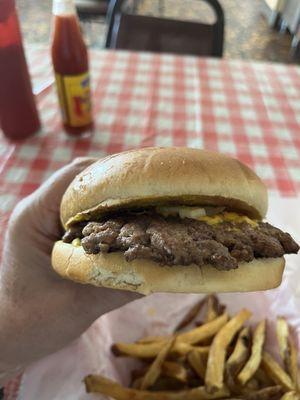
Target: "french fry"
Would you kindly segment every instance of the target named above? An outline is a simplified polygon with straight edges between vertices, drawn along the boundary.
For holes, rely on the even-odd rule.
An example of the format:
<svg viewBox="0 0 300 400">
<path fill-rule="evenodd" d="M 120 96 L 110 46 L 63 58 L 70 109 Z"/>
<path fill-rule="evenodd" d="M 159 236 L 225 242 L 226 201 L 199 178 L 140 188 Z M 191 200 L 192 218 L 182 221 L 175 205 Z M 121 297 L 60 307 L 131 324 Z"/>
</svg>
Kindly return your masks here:
<svg viewBox="0 0 300 400">
<path fill-rule="evenodd" d="M 228 314 L 225 313 L 212 321 L 202 325 L 187 332 L 182 333 L 177 336 L 177 342 L 182 342 L 187 343 L 192 345 L 213 337 L 226 323 L 228 320 Z"/>
<path fill-rule="evenodd" d="M 161 342 L 157 342 L 146 344 L 137 344 L 117 343 L 112 346 L 112 351 L 115 356 L 130 356 L 136 358 L 153 358 L 157 356 L 157 355 L 167 342 L 167 340 Z"/>
<path fill-rule="evenodd" d="M 279 350 L 281 358 L 286 369 L 291 377 L 294 384 L 298 389 L 298 379 L 297 350 L 293 340 L 289 335 L 289 327 L 286 321 L 282 316 L 277 319 L 276 330 L 277 338 L 279 346 Z"/>
<path fill-rule="evenodd" d="M 253 337 L 253 341 L 251 349 L 251 354 L 248 360 L 245 365 L 241 371 L 238 375 L 238 380 L 241 385 L 245 385 L 246 382 L 252 377 L 259 367 L 260 363 L 261 363 L 262 353 L 263 346 L 265 341 L 265 337 L 266 321 L 262 320 L 257 326 L 254 332 Z"/>
<path fill-rule="evenodd" d="M 273 386 L 254 391 L 247 394 L 246 394 L 244 398 L 248 400 L 267 400 L 277 398 L 281 395 L 282 395 L 283 391 L 282 387 L 278 385 L 279 386 Z"/>
<path fill-rule="evenodd" d="M 270 378 L 277 384 L 282 386 L 285 390 L 290 391 L 296 390 L 295 389 L 295 384 L 294 384 L 289 376 L 274 359 L 268 352 L 264 351 L 262 357 L 262 366 L 265 371 Z"/>
<path fill-rule="evenodd" d="M 155 358 L 161 350 L 166 345 L 167 341 L 162 342 L 152 343 L 147 344 L 125 343 L 117 343 L 112 346 L 112 352 L 117 356 L 129 356 L 134 358 L 147 359 Z M 178 342 L 178 338 L 177 338 L 172 349 L 171 353 L 174 357 L 179 355 L 184 356 L 189 352 L 194 349 L 199 352 L 207 354 L 209 351 L 209 346 L 193 346 L 189 344 L 182 342 Z"/>
<path fill-rule="evenodd" d="M 299 393 L 298 393 L 294 391 L 289 391 L 291 392 L 287 392 L 279 399 L 282 400 L 300 400 L 300 396 Z"/>
<path fill-rule="evenodd" d="M 168 377 L 173 378 L 181 382 L 186 383 L 188 378 L 188 376 L 186 368 L 182 365 L 175 362 L 169 361 L 165 361 L 162 365 L 161 374 Z"/>
<path fill-rule="evenodd" d="M 174 344 L 175 338 L 171 338 L 167 343 L 160 351 L 148 370 L 145 375 L 141 384 L 141 390 L 145 390 L 152 386 L 155 382 L 161 373 L 162 365 L 166 359 L 171 349 Z"/>
<path fill-rule="evenodd" d="M 227 375 L 230 375 L 231 377 L 235 377 L 245 363 L 249 355 L 250 337 L 250 329 L 247 327 L 243 328 L 239 334 L 238 338 L 233 351 L 226 363 L 226 369 Z"/>
<path fill-rule="evenodd" d="M 207 308 L 205 318 L 205 322 L 209 322 L 215 319 L 219 314 L 219 302 L 218 298 L 214 295 L 209 295 L 207 298 Z"/>
<path fill-rule="evenodd" d="M 289 332 L 288 325 L 286 321 L 283 317 L 278 317 L 276 323 L 276 334 L 279 347 L 279 352 L 282 360 L 285 366 L 286 366 L 286 358 L 288 350 L 288 342 Z"/>
<path fill-rule="evenodd" d="M 228 359 L 226 363 L 225 370 L 226 383 L 228 387 L 233 394 L 238 394 L 241 392 L 241 388 L 239 386 L 235 381 L 236 376 L 243 366 L 248 358 L 250 349 L 250 328 L 246 327 L 241 330 L 232 353 Z"/>
<path fill-rule="evenodd" d="M 225 388 L 213 394 L 208 394 L 204 386 L 191 389 L 178 391 L 179 392 L 163 391 L 162 392 L 156 391 L 154 392 L 138 390 L 124 387 L 117 383 L 105 377 L 98 375 L 89 375 L 84 379 L 87 393 L 99 393 L 113 398 L 116 400 L 181 400 L 208 400 L 212 399 L 225 398 L 229 396 L 229 392 Z"/>
<path fill-rule="evenodd" d="M 155 343 L 165 341 L 168 339 L 168 336 L 148 336 L 141 338 L 134 343 L 140 344 L 144 344 Z"/>
<path fill-rule="evenodd" d="M 203 298 L 194 305 L 183 318 L 176 327 L 174 331 L 175 332 L 177 332 L 182 329 L 188 325 L 195 319 L 202 309 L 206 302 L 206 298 Z"/>
<path fill-rule="evenodd" d="M 152 358 L 156 357 L 159 352 L 164 346 L 168 339 L 159 342 L 147 343 L 135 343 L 131 344 L 123 343 L 117 343 L 112 346 L 112 352 L 117 356 L 129 356 L 137 358 Z M 228 319 L 228 314 L 224 314 L 212 321 L 194 329 L 188 332 L 183 333 L 178 335 L 176 340 L 176 344 L 182 343 L 188 344 L 192 345 L 214 336 L 218 332 L 222 326 L 224 326 Z M 173 350 L 176 351 L 176 345 L 175 345 Z M 190 351 L 191 349 L 187 350 Z"/>
<path fill-rule="evenodd" d="M 177 356 L 184 356 L 193 350 L 201 354 L 205 354 L 206 356 L 209 352 L 210 348 L 209 346 L 192 346 L 189 344 L 179 342 L 179 343 L 176 341 L 172 350 L 171 354 Z"/>
<path fill-rule="evenodd" d="M 296 389 L 299 389 L 298 374 L 298 356 L 296 347 L 293 339 L 289 337 L 288 342 L 288 352 L 287 369 Z"/>
<path fill-rule="evenodd" d="M 207 362 L 207 356 L 198 352 L 194 350 L 193 350 L 187 354 L 187 360 L 189 364 L 199 377 L 203 380 L 205 379 L 206 366 Z"/>
<path fill-rule="evenodd" d="M 181 364 L 177 362 L 171 361 L 164 361 L 162 365 L 161 372 L 161 376 L 168 377 L 179 381 L 183 383 L 186 383 L 188 379 L 188 373 L 185 367 Z M 145 367 L 142 367 L 142 368 L 134 370 L 131 372 L 132 382 L 134 382 L 130 385 L 134 388 L 140 388 L 140 386 L 135 386 L 137 380 L 139 384 L 149 368 Z"/>
<path fill-rule="evenodd" d="M 237 314 L 225 325 L 221 328 L 214 338 L 209 352 L 207 367 L 205 378 L 205 385 L 209 393 L 219 390 L 224 386 L 224 369 L 225 359 L 227 348 L 235 335 L 241 328 L 244 323 L 250 318 L 251 312 L 245 309 L 243 309 Z M 211 323 L 215 322 L 218 318 Z"/>
</svg>

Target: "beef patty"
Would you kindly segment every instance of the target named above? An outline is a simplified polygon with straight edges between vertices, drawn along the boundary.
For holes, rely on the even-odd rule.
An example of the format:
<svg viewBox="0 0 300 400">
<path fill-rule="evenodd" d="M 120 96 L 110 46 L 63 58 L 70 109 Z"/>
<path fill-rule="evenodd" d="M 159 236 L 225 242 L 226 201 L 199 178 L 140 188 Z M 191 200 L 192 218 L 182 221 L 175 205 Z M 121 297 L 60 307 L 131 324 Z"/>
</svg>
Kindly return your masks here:
<svg viewBox="0 0 300 400">
<path fill-rule="evenodd" d="M 123 252 L 127 261 L 131 261 L 135 259 L 149 259 L 164 265 L 189 265 L 194 263 L 200 266 L 209 264 L 220 270 L 227 270 L 237 268 L 239 262 L 249 262 L 256 258 L 280 257 L 287 253 L 298 253 L 299 247 L 289 234 L 267 223 L 260 222 L 254 227 L 246 222 L 237 223 L 231 222 L 224 222 L 212 225 L 194 219 L 174 217 L 164 217 L 153 212 L 139 214 L 129 213 L 113 216 L 101 221 L 79 223 L 71 227 L 64 235 L 63 241 L 69 243 L 76 238 L 80 238 L 84 251 L 88 254 L 115 252 L 119 251 Z"/>
</svg>

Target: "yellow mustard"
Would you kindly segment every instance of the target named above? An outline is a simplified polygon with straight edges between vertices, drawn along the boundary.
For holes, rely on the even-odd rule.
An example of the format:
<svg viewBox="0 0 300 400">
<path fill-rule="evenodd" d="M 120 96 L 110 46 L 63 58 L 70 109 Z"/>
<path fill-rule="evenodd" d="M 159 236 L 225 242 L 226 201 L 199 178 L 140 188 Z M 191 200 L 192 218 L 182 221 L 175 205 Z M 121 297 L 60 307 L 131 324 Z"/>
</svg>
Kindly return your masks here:
<svg viewBox="0 0 300 400">
<path fill-rule="evenodd" d="M 205 216 L 197 218 L 198 220 L 203 221 L 210 225 L 213 225 L 224 222 L 229 222 L 240 223 L 245 222 L 249 224 L 254 227 L 258 226 L 257 225 L 257 221 L 255 220 L 250 219 L 249 217 L 232 212 L 225 212 L 212 216 Z"/>
</svg>

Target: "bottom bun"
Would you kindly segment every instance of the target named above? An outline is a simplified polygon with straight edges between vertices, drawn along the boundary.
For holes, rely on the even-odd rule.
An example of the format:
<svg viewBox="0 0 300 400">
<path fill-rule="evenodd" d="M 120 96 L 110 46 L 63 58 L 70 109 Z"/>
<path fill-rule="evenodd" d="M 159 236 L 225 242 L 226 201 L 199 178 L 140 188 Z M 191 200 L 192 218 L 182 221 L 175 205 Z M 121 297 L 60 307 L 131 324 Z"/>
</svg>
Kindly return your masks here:
<svg viewBox="0 0 300 400">
<path fill-rule="evenodd" d="M 185 266 L 162 266 L 152 261 L 137 259 L 131 262 L 126 261 L 124 255 L 120 252 L 105 254 L 87 255 L 81 246 L 77 247 L 58 240 L 54 246 L 52 254 L 52 264 L 55 271 L 63 277 L 81 283 L 117 289 L 127 290 L 145 294 L 157 292 L 194 293 L 231 292 L 243 292 L 264 290 L 274 288 L 280 285 L 285 264 L 284 258 L 256 259 L 249 263 L 241 263 L 237 269 L 226 271 L 220 271 L 209 265 L 199 267 L 195 265 Z"/>
</svg>

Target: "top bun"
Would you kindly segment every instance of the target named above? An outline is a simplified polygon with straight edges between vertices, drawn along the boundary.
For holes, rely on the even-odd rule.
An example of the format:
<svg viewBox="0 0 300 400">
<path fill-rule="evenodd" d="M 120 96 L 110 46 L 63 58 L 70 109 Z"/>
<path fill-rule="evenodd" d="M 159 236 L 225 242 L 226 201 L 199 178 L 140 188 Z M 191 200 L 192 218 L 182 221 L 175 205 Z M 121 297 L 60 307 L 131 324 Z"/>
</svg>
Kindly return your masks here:
<svg viewBox="0 0 300 400">
<path fill-rule="evenodd" d="M 86 220 L 120 208 L 162 204 L 209 205 L 221 205 L 254 218 L 261 219 L 265 217 L 268 204 L 266 187 L 257 175 L 249 168 L 237 160 L 222 154 L 198 149 L 179 147 L 160 148 L 156 147 L 129 151 L 109 156 L 94 163 L 77 176 L 69 186 L 63 197 L 61 205 L 61 220 L 65 227 L 76 221 Z"/>
</svg>

